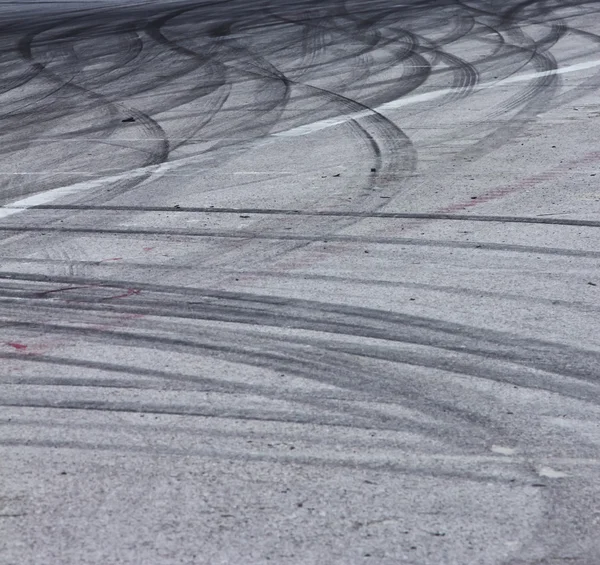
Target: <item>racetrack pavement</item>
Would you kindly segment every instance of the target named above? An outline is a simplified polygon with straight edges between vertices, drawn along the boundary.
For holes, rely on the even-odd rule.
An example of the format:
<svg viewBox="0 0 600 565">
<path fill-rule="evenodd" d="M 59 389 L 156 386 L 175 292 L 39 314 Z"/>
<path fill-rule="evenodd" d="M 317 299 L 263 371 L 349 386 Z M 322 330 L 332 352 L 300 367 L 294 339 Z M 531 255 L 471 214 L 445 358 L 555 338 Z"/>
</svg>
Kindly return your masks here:
<svg viewBox="0 0 600 565">
<path fill-rule="evenodd" d="M 600 561 L 600 143 L 600 7 L 594 2 L 467 0 L 311 0 L 94 2 L 2 2 L 0 11 L 0 565 L 225 564 L 597 565 Z"/>
</svg>

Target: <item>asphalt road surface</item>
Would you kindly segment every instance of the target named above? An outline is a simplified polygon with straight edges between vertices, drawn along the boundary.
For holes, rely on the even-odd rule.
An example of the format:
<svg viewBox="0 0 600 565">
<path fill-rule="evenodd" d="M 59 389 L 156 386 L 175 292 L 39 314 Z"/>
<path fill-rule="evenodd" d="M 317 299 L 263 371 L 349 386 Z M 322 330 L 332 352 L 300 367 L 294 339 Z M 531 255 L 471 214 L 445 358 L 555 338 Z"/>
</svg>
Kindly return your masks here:
<svg viewBox="0 0 600 565">
<path fill-rule="evenodd" d="M 599 565 L 600 553 L 600 3 L 573 0 L 383 0 L 221 1 L 206 2 L 1 2 L 0 9 L 0 556 L 1 565 L 172 564 L 294 565 L 415 564 Z"/>
</svg>

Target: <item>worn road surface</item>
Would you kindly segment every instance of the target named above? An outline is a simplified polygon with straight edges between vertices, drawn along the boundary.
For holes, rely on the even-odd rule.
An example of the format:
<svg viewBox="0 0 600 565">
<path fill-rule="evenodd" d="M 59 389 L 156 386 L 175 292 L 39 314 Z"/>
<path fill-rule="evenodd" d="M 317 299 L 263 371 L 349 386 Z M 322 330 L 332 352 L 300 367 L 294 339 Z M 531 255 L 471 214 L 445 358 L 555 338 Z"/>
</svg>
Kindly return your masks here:
<svg viewBox="0 0 600 565">
<path fill-rule="evenodd" d="M 330 565 L 599 565 L 600 557 L 600 3 L 562 0 L 244 0 L 132 2 L 98 1 L 0 2 L 0 565 Z"/>
</svg>

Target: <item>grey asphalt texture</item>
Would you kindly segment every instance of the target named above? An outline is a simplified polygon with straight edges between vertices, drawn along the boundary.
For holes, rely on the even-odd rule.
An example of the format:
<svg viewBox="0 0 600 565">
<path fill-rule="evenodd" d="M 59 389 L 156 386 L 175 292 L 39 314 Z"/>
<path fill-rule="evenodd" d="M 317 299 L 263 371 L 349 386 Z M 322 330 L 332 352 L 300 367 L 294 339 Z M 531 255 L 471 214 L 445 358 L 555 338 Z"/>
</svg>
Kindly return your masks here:
<svg viewBox="0 0 600 565">
<path fill-rule="evenodd" d="M 599 565 L 600 550 L 600 3 L 575 0 L 183 1 L 167 2 L 1 2 L 0 10 L 0 565 L 229 564 Z"/>
</svg>

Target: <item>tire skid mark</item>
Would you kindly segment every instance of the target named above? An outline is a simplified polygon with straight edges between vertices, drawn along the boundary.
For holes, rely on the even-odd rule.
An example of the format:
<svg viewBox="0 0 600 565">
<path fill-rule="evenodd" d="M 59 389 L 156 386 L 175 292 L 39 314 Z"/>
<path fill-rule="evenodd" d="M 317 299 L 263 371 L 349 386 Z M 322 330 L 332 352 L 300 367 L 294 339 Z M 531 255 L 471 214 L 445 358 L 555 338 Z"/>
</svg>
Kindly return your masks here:
<svg viewBox="0 0 600 565">
<path fill-rule="evenodd" d="M 17 233 L 59 233 L 65 236 L 69 235 L 74 237 L 80 234 L 93 234 L 99 237 L 116 237 L 123 235 L 145 239 L 149 237 L 174 236 L 185 238 L 209 238 L 231 240 L 290 242 L 295 243 L 294 250 L 312 243 L 334 243 L 394 245 L 417 246 L 456 249 L 475 249 L 485 251 L 553 255 L 591 259 L 600 258 L 600 251 L 585 250 L 472 241 L 468 242 L 419 238 L 361 236 L 341 235 L 329 233 L 321 235 L 312 235 L 281 233 L 269 233 L 241 230 L 200 230 L 178 229 L 141 229 L 129 228 L 125 229 L 109 228 L 105 229 L 99 228 L 40 226 L 15 226 L 0 226 L 0 232 Z"/>
<path fill-rule="evenodd" d="M 120 313 L 150 314 L 148 308 L 158 315 L 246 324 L 251 325 L 255 324 L 315 331 L 323 331 L 393 341 L 397 340 L 483 355 L 501 359 L 505 353 L 511 362 L 527 362 L 531 358 L 537 359 L 535 366 L 551 372 L 561 364 L 555 356 L 563 357 L 572 368 L 578 365 L 577 359 L 596 359 L 600 355 L 590 352 L 572 350 L 566 346 L 508 336 L 501 332 L 494 332 L 413 316 L 370 309 L 278 297 L 265 297 L 249 294 L 166 287 L 160 290 L 167 292 L 184 292 L 189 295 L 206 295 L 205 299 L 193 302 L 187 299 L 181 306 L 173 304 L 170 309 L 163 313 L 160 304 L 166 304 L 164 297 L 158 303 L 150 301 L 143 307 L 145 293 L 160 286 L 136 284 L 118 285 L 125 289 L 136 286 L 145 292 L 136 298 L 135 304 L 106 305 L 88 304 L 86 308 L 95 309 L 115 308 Z M 2 273 L 1 278 L 16 280 L 49 280 L 42 277 Z M 76 305 L 55 303 L 50 308 L 85 310 L 87 304 L 80 302 Z M 84 279 L 69 277 L 52 277 L 57 283 L 86 284 Z M 426 337 L 412 336 L 410 328 L 419 328 L 425 335 L 438 336 L 442 343 L 432 342 Z M 544 351 L 549 347 L 555 355 L 548 354 L 553 360 L 550 364 L 543 361 Z M 574 375 L 585 375 L 584 363 L 578 373 L 568 372 Z M 27 307 L 32 308 L 36 301 L 28 300 Z M 388 329 L 378 328 L 379 324 L 391 325 Z M 32 322 L 22 322 L 27 327 L 37 325 Z M 11 319 L 10 324 L 19 326 L 20 322 Z M 490 346 L 484 346 L 486 338 L 490 340 Z M 503 344 L 514 344 L 505 350 Z M 226 304 L 227 299 L 234 302 L 230 305 Z M 109 281 L 105 286 L 114 287 Z M 512 353 L 512 346 L 518 350 Z"/>
<path fill-rule="evenodd" d="M 54 326 L 51 330 L 59 335 L 69 336 L 78 330 L 91 342 L 109 337 L 117 343 L 123 339 L 129 346 L 146 347 L 166 351 L 188 352 L 299 376 L 355 393 L 368 394 L 373 405 L 366 410 L 358 405 L 317 400 L 291 399 L 292 404 L 304 404 L 335 412 L 341 410 L 342 423 L 345 427 L 350 423 L 342 414 L 348 414 L 384 425 L 384 429 L 402 429 L 410 421 L 414 431 L 453 442 L 453 433 L 451 429 L 440 428 L 439 420 L 470 427 L 479 435 L 491 433 L 498 439 L 502 434 L 502 425 L 472 411 L 434 398 L 420 383 L 406 379 L 398 380 L 397 369 L 387 375 L 379 368 L 378 379 L 368 378 L 369 366 L 365 361 L 379 360 L 396 361 L 408 366 L 437 368 L 442 370 L 505 383 L 506 375 L 496 370 L 478 370 L 475 365 L 433 357 L 429 354 L 406 354 L 396 355 L 392 352 L 374 348 L 340 346 L 314 341 L 312 350 L 299 357 L 296 343 L 287 345 L 279 340 L 276 351 L 263 347 L 260 352 L 255 350 L 255 346 L 245 347 L 243 335 L 238 336 L 241 340 L 237 346 L 227 348 L 191 335 L 185 339 L 161 338 L 121 332 Z M 17 400 L 7 405 L 100 410 L 104 411 L 121 410 L 125 403 L 117 401 L 95 400 L 87 393 L 87 399 L 63 401 L 64 395 L 61 391 L 60 396 L 50 395 L 45 399 L 21 401 Z M 195 404 L 157 404 L 149 399 L 147 403 L 134 402 L 126 405 L 126 411 L 219 417 L 223 410 Z M 379 413 L 378 396 L 373 397 L 372 391 L 377 382 L 379 391 L 384 385 L 388 396 L 418 414 L 428 417 L 423 421 L 407 420 L 405 416 L 394 416 L 386 412 Z M 508 382 L 518 383 L 524 387 L 561 392 L 567 397 L 578 398 L 576 386 L 568 391 L 547 378 L 539 381 L 525 379 L 522 371 L 512 371 L 508 367 Z M 315 420 L 314 414 L 295 413 L 291 417 L 288 410 L 278 417 L 279 410 L 268 413 L 268 419 L 309 423 Z M 236 408 L 234 418 L 265 419 L 264 410 Z M 284 401 L 278 394 L 264 393 L 258 388 L 253 393 L 275 401 Z M 591 392 L 582 386 L 581 399 L 585 401 Z M 328 414 L 319 413 L 317 421 Z M 335 415 L 333 421 L 340 420 Z"/>
<path fill-rule="evenodd" d="M 168 143 L 161 127 L 147 115 L 137 110 L 124 108 L 119 104 L 113 102 L 101 94 L 73 82 L 74 76 L 67 80 L 48 69 L 46 65 L 37 62 L 32 51 L 32 45 L 38 35 L 54 28 L 46 26 L 31 33 L 22 38 L 19 44 L 19 51 L 24 60 L 28 62 L 31 67 L 37 69 L 45 79 L 56 85 L 55 89 L 50 95 L 61 92 L 64 99 L 75 98 L 84 100 L 84 107 L 97 108 L 106 113 L 108 123 L 115 124 L 119 115 L 123 113 L 130 114 L 135 114 L 144 130 L 148 131 L 150 139 L 161 139 L 160 148 L 157 154 L 151 154 L 144 162 L 145 166 L 163 162 L 168 154 Z M 92 132 L 100 139 L 105 139 L 114 133 L 116 125 L 96 129 Z M 73 47 L 62 47 L 75 64 L 77 60 Z M 55 116 L 57 111 L 53 109 L 50 114 L 51 118 Z M 140 179 L 134 179 L 127 182 L 136 184 Z M 72 35 L 73 31 L 63 33 L 65 37 Z M 85 134 L 90 135 L 89 129 Z"/>
<path fill-rule="evenodd" d="M 89 328 L 80 328 L 89 340 L 102 342 L 105 337 L 124 339 L 129 346 L 141 347 L 148 346 L 158 350 L 183 352 L 222 359 L 255 367 L 283 372 L 319 382 L 324 382 L 342 389 L 364 394 L 372 391 L 375 381 L 367 375 L 366 366 L 363 370 L 350 368 L 351 357 L 327 350 L 307 352 L 305 347 L 301 357 L 296 344 L 286 347 L 279 343 L 277 349 L 267 348 L 257 351 L 255 345 L 246 345 L 241 342 L 234 347 L 223 347 L 212 339 L 198 338 L 192 335 L 180 339 L 160 338 L 135 334 Z M 404 405 L 412 405 L 420 413 L 428 413 L 435 419 L 435 414 L 443 415 L 444 419 L 475 426 L 481 425 L 483 421 L 480 417 L 475 418 L 467 412 L 445 404 L 441 405 L 432 399 L 425 402 L 416 403 L 413 392 L 401 400 Z M 345 403 L 341 405 L 335 403 L 328 405 L 334 412 L 342 410 L 342 415 L 334 417 L 334 421 L 341 417 L 348 424 L 343 412 L 370 419 L 380 417 L 388 428 L 396 422 L 402 427 L 408 423 L 405 417 L 378 413 L 378 407 L 372 407 L 366 413 L 363 408 Z M 427 434 L 441 434 L 451 441 L 452 435 L 437 429 L 437 425 L 425 422 L 414 422 L 415 428 Z M 181 404 L 177 412 L 219 417 L 219 408 L 208 408 L 210 414 L 205 414 L 206 408 L 200 414 L 197 407 Z M 111 410 L 112 405 L 118 410 L 119 402 L 82 401 L 80 408 L 100 406 L 96 409 Z M 249 419 L 264 419 L 263 411 L 250 408 L 235 411 L 241 418 L 245 413 Z M 297 412 L 293 418 L 308 423 L 314 419 L 314 415 Z M 71 336 L 74 327 L 53 328 L 60 335 Z M 413 388 L 407 383 L 392 387 L 401 395 L 403 390 Z M 279 410 L 267 418 L 290 419 L 290 414 L 276 415 Z M 48 407 L 57 406 L 49 397 Z M 324 408 L 324 404 L 320 402 L 317 407 Z M 157 409 L 146 407 L 149 412 Z M 281 400 L 276 394 L 274 400 Z M 355 364 L 360 360 L 354 359 Z"/>
<path fill-rule="evenodd" d="M 474 470 L 471 463 L 450 465 L 446 469 L 441 465 L 432 465 L 436 458 L 426 457 L 416 460 L 413 464 L 393 462 L 386 459 L 379 461 L 374 460 L 368 461 L 360 460 L 356 457 L 337 458 L 322 456 L 295 456 L 287 454 L 269 455 L 264 452 L 256 453 L 248 452 L 241 454 L 234 452 L 225 452 L 221 450 L 184 449 L 161 446 L 106 445 L 81 441 L 63 441 L 57 440 L 49 442 L 34 440 L 0 440 L 0 447 L 16 447 L 34 449 L 42 449 L 46 448 L 82 451 L 102 451 L 110 453 L 145 454 L 149 452 L 175 458 L 194 456 L 229 461 L 241 460 L 246 461 L 282 463 L 294 465 L 353 470 L 368 470 L 409 476 L 430 477 L 449 482 L 464 481 L 486 485 L 495 484 L 510 484 L 516 480 L 500 477 L 495 469 Z M 528 484 L 525 475 L 521 480 L 524 487 Z M 500 460 L 508 465 L 509 460 L 505 458 Z"/>
<path fill-rule="evenodd" d="M 522 370 L 514 371 L 508 365 L 499 370 L 450 358 L 445 359 L 426 352 L 396 352 L 382 348 L 336 344 L 332 342 L 297 340 L 285 347 L 285 340 L 278 340 L 274 348 L 267 339 L 258 352 L 254 339 L 248 347 L 242 333 L 232 341 L 236 346 L 221 346 L 218 337 L 212 331 L 210 339 L 192 336 L 177 339 L 145 335 L 131 332 L 100 330 L 88 327 L 45 324 L 45 330 L 57 335 L 77 335 L 91 341 L 110 339 L 111 343 L 120 343 L 138 347 L 151 347 L 158 350 L 197 353 L 249 365 L 288 373 L 356 392 L 372 394 L 373 386 L 382 387 L 405 406 L 436 419 L 441 418 L 448 423 L 453 421 L 477 429 L 479 434 L 489 429 L 501 434 L 501 425 L 496 422 L 494 427 L 484 416 L 432 399 L 419 383 L 398 379 L 397 369 L 386 378 L 380 367 L 377 379 L 370 378 L 368 366 L 357 365 L 358 360 L 385 360 L 418 367 L 429 367 L 495 381 L 517 383 L 521 386 L 557 392 L 567 397 L 579 398 L 577 387 L 564 388 L 564 383 L 556 383 L 547 378 L 532 379 L 532 375 L 524 375 Z M 90 400 L 75 401 L 51 400 L 34 402 L 38 407 L 70 407 L 75 409 L 120 410 L 124 403 Z M 135 403 L 126 411 L 152 411 L 208 416 L 204 409 L 200 412 L 191 405 L 187 406 L 158 408 L 154 405 L 145 407 Z M 451 429 L 439 429 L 439 425 L 420 422 L 410 422 L 414 429 L 452 441 L 453 433 Z M 263 419 L 265 414 L 237 410 L 236 418 L 242 417 L 245 412 L 250 419 Z M 389 427 L 395 420 L 401 425 L 402 420 L 386 414 L 381 416 Z M 32 329 L 40 325 L 18 322 L 8 324 L 22 329 L 28 326 Z M 303 349 L 300 357 L 297 347 L 310 342 L 312 347 L 310 351 Z M 583 387 L 580 394 L 582 400 L 586 400 L 590 393 Z M 311 415 L 299 415 L 300 421 L 310 422 Z M 355 407 L 344 404 L 343 411 L 352 413 Z M 373 408 L 366 417 L 377 417 L 377 409 Z M 466 355 L 475 353 L 467 348 Z M 365 416 L 360 410 L 355 415 Z M 29 405 L 19 402 L 15 405 Z"/>
<path fill-rule="evenodd" d="M 310 280 L 324 282 L 349 283 L 353 285 L 363 285 L 367 287 L 381 287 L 393 289 L 403 288 L 467 296 L 471 298 L 486 298 L 521 303 L 538 304 L 549 307 L 558 307 L 576 310 L 586 313 L 593 312 L 600 312 L 600 305 L 597 306 L 588 302 L 545 298 L 541 298 L 525 294 L 514 294 L 496 291 L 486 291 L 479 289 L 458 286 L 440 285 L 352 276 L 352 277 L 287 272 L 274 270 L 270 271 L 234 271 L 238 274 L 262 278 L 270 278 L 296 280 Z M 16 291 L 12 288 L 0 291 L 0 296 L 7 297 L 24 297 L 33 290 L 28 288 Z"/>
<path fill-rule="evenodd" d="M 143 390 L 184 390 L 207 392 L 238 396 L 246 394 L 274 401 L 283 401 L 295 405 L 325 410 L 330 413 L 327 422 L 313 416 L 311 420 L 322 425 L 327 425 L 368 429 L 387 429 L 392 431 L 401 429 L 406 423 L 405 419 L 391 416 L 378 410 L 378 405 L 395 404 L 397 401 L 371 394 L 367 396 L 351 389 L 335 389 L 319 395 L 297 392 L 289 393 L 279 389 L 262 385 L 258 382 L 249 384 L 224 378 L 180 374 L 171 372 L 148 369 L 142 367 L 35 354 L 27 355 L 0 352 L 0 358 L 56 367 L 76 367 L 82 370 L 92 370 L 113 373 L 118 377 L 113 380 L 77 378 L 54 378 L 30 379 L 16 376 L 16 385 L 37 384 L 47 387 L 72 387 L 129 389 L 136 388 Z M 134 387 L 130 378 L 124 379 L 125 375 L 152 378 L 154 382 L 142 381 Z M 205 414 L 215 418 L 219 417 L 219 410 L 210 410 Z M 306 419 L 296 417 L 296 423 L 309 423 Z M 368 408 L 360 407 L 366 403 L 373 404 Z M 3 380 L 0 384 L 10 384 Z M 285 418 L 281 421 L 292 421 Z M 360 417 L 360 421 L 353 420 Z"/>
<path fill-rule="evenodd" d="M 548 172 L 492 189 L 477 201 L 423 214 L 385 213 L 378 195 L 366 192 L 349 204 L 324 193 L 320 202 L 302 202 L 299 210 L 251 206 L 213 208 L 152 206 L 160 186 L 150 172 L 131 181 L 122 179 L 79 198 L 80 205 L 39 206 L 26 222 L 0 227 L 25 256 L 17 268 L 52 271 L 50 275 L 0 272 L 0 343 L 2 406 L 15 420 L 4 426 L 0 446 L 42 454 L 45 448 L 270 462 L 378 471 L 527 488 L 537 474 L 535 457 L 481 456 L 492 445 L 532 446 L 550 431 L 549 419 L 555 414 L 585 414 L 591 421 L 598 406 L 598 350 L 559 342 L 561 338 L 532 339 L 522 327 L 510 333 L 395 312 L 313 300 L 264 295 L 155 284 L 151 280 L 184 280 L 210 287 L 211 255 L 203 264 L 190 255 L 166 265 L 150 266 L 139 283 L 143 260 L 128 261 L 127 240 L 141 239 L 149 249 L 153 240 L 185 244 L 203 254 L 205 238 L 220 239 L 215 256 L 230 249 L 242 265 L 265 269 L 273 247 L 284 252 L 325 240 L 349 251 L 365 243 L 459 249 L 508 262 L 511 254 L 556 256 L 558 263 L 586 273 L 597 264 L 598 251 L 408 238 L 343 236 L 338 230 L 366 218 L 480 222 L 585 227 L 588 234 L 600 226 L 596 220 L 458 214 L 475 205 L 555 178 Z M 502 79 L 529 68 L 541 73 L 555 69 L 567 33 L 595 49 L 599 36 L 576 32 L 557 2 L 528 1 L 517 4 L 450 2 L 434 7 L 424 1 L 407 5 L 297 2 L 272 10 L 274 2 L 190 4 L 121 11 L 113 22 L 108 11 L 89 27 L 62 14 L 37 36 L 30 21 L 17 23 L 27 63 L 13 69 L 5 86 L 11 96 L 2 156 L 8 159 L 21 149 L 35 156 L 43 136 L 78 141 L 84 134 L 119 150 L 115 132 L 147 138 L 147 162 L 173 160 L 173 149 L 185 149 L 209 169 L 226 163 L 277 128 L 367 110 L 422 88 L 449 85 L 454 91 L 409 113 L 446 112 L 448 103 L 469 98 L 494 70 Z M 478 123 L 457 125 L 451 136 L 475 139 L 470 148 L 452 149 L 455 159 L 479 158 L 508 143 L 543 110 L 575 99 L 576 93 L 559 94 L 560 77 L 544 75 L 519 86 L 478 115 Z M 400 111 L 397 122 L 379 114 L 348 122 L 338 134 L 357 138 L 377 174 L 365 175 L 364 189 L 383 185 L 401 199 L 405 177 L 415 171 L 419 160 Z M 256 214 L 244 230 L 124 228 L 120 223 L 150 212 L 196 214 Z M 250 446 L 248 429 L 269 424 L 268 442 L 318 438 L 329 454 L 315 456 L 311 446 L 271 452 Z M 54 135 L 53 128 L 76 103 L 87 107 L 79 128 Z M 566 433 L 547 440 L 550 447 L 592 452 L 594 443 Z M 548 508 L 577 507 L 580 500 L 550 487 L 541 497 Z M 96 235 L 107 248 L 100 257 L 123 256 L 119 263 L 90 262 L 86 234 Z M 30 108 L 46 113 L 29 140 L 17 137 Z M 387 433 L 386 438 L 336 441 L 329 428 L 341 435 Z M 136 417 L 154 415 L 163 425 L 167 440 Z M 298 233 L 280 233 L 282 217 L 298 216 Z M 198 431 L 189 450 L 184 427 L 214 427 L 212 434 Z M 69 165 L 82 148 L 60 152 L 57 162 Z M 56 338 L 51 351 L 35 349 L 42 337 Z M 576 2 L 569 4 L 578 16 L 593 8 Z M 470 41 L 484 47 L 485 55 L 470 54 Z M 10 179 L 10 191 L 26 186 L 22 179 Z M 166 360 L 185 359 L 188 373 Z M 500 300 L 527 299 L 489 292 Z M 288 117 L 305 103 L 310 112 Z M 105 278 L 74 275 L 103 271 Z M 64 218 L 87 226 L 59 225 Z M 233 139 L 216 141 L 220 129 Z M 95 205 L 123 196 L 115 205 Z M 14 52 L 2 42 L 9 62 Z M 580 84 L 596 87 L 591 77 Z M 192 137 L 205 138 L 195 148 Z M 120 125 L 126 116 L 136 124 Z"/>
<path fill-rule="evenodd" d="M 375 158 L 374 167 L 382 172 L 376 179 L 369 179 L 370 187 L 374 186 L 377 181 L 380 185 L 384 180 L 387 173 L 398 169 L 398 162 L 382 163 L 382 155 L 392 155 L 397 162 L 401 158 L 409 160 L 409 164 L 402 167 L 412 171 L 416 165 L 415 156 L 409 141 L 397 126 L 380 114 L 373 110 L 372 115 L 362 119 L 368 126 L 363 126 L 356 120 L 351 120 L 350 124 L 366 142 L 372 148 Z M 315 93 L 326 100 L 340 105 L 350 113 L 354 111 L 369 109 L 365 105 L 329 90 L 291 80 L 262 57 L 244 49 L 231 42 L 224 44 L 230 52 L 235 54 L 236 68 L 240 68 L 238 61 L 246 61 L 250 68 L 244 68 L 238 69 L 242 72 L 261 77 L 265 76 L 278 81 L 282 81 L 286 88 L 283 98 L 278 99 L 278 108 L 283 109 L 289 100 L 290 92 L 290 85 L 301 86 Z M 383 134 L 374 136 L 366 130 L 369 125 Z M 226 37 L 230 26 L 226 26 L 225 32 L 219 27 L 219 35 Z M 386 141 L 385 152 L 379 147 L 379 138 Z M 370 197 L 376 206 L 382 206 L 381 200 Z M 351 222 L 344 221 L 342 225 L 335 228 L 347 227 Z"/>
<path fill-rule="evenodd" d="M 104 211 L 113 212 L 126 211 L 184 213 L 202 214 L 263 215 L 301 216 L 312 216 L 395 219 L 422 219 L 448 221 L 539 224 L 566 226 L 600 227 L 600 221 L 542 217 L 490 215 L 472 215 L 448 213 L 415 213 L 393 212 L 361 211 L 315 210 L 252 208 L 181 207 L 176 208 L 155 206 L 117 206 L 105 205 L 91 206 L 84 204 L 80 205 L 41 205 L 30 208 L 33 210 L 70 210 L 83 212 L 88 211 L 100 212 Z M 537 181 L 542 182 L 552 178 L 547 175 L 529 177 L 524 181 L 526 185 L 530 186 Z"/>
</svg>

